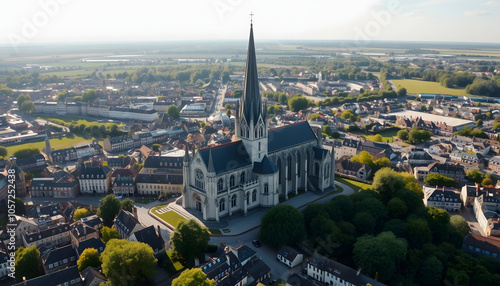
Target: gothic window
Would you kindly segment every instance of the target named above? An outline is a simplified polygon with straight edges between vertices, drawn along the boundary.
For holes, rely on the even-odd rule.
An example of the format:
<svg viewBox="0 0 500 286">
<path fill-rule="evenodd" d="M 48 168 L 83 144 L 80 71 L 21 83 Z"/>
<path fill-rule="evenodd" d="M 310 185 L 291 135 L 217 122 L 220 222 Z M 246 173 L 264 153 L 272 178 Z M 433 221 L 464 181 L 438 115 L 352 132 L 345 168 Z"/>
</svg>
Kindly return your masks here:
<svg viewBox="0 0 500 286">
<path fill-rule="evenodd" d="M 258 145 L 258 150 L 260 153 L 261 149 L 261 142 L 259 142 Z"/>
<path fill-rule="evenodd" d="M 328 178 L 329 176 L 329 164 L 326 164 L 325 167 L 325 178 Z"/>
<path fill-rule="evenodd" d="M 255 128 L 255 133 L 254 131 L 255 135 L 254 138 L 258 138 L 258 130 L 259 129 Z"/>
<path fill-rule="evenodd" d="M 233 188 L 235 185 L 235 179 L 234 175 L 231 175 L 230 178 L 230 188 Z"/>
<path fill-rule="evenodd" d="M 223 190 L 223 180 L 221 179 L 219 179 L 217 185 L 217 191 L 219 192 Z"/>
<path fill-rule="evenodd" d="M 252 202 L 255 202 L 257 198 L 257 191 L 255 190 L 253 190 L 252 195 Z"/>
<path fill-rule="evenodd" d="M 264 186 L 264 194 L 269 194 L 269 186 L 267 182 Z"/>
<path fill-rule="evenodd" d="M 247 205 L 251 204 L 250 203 L 250 192 L 248 192 L 246 193 L 246 197 Z"/>
<path fill-rule="evenodd" d="M 278 159 L 277 164 L 279 172 L 278 173 L 278 180 L 279 178 L 278 183 L 281 184 L 282 182 L 282 168 L 281 159 Z"/>
<path fill-rule="evenodd" d="M 240 184 L 243 184 L 245 181 L 245 172 L 242 172 L 240 176 Z"/>
<path fill-rule="evenodd" d="M 265 137 L 263 135 L 264 131 L 263 133 L 264 128 L 261 127 L 259 130 L 261 139 L 263 137 Z"/>
<path fill-rule="evenodd" d="M 319 163 L 316 162 L 315 165 L 315 175 L 318 176 L 319 176 Z"/>
<path fill-rule="evenodd" d="M 221 199 L 219 203 L 219 212 L 221 212 L 225 210 L 225 199 Z"/>
<path fill-rule="evenodd" d="M 287 169 L 287 179 L 290 180 L 292 179 L 292 160 L 290 156 L 289 156 L 287 160 L 287 164 L 288 168 Z"/>
<path fill-rule="evenodd" d="M 204 177 L 203 172 L 199 169 L 197 169 L 195 173 L 195 186 L 198 188 L 203 190 L 204 188 Z"/>
<path fill-rule="evenodd" d="M 235 207 L 237 204 L 237 199 L 236 195 L 233 195 L 231 198 L 231 207 Z"/>
<path fill-rule="evenodd" d="M 301 157 L 300 153 L 297 153 L 297 176 L 300 177 L 301 175 Z"/>
</svg>

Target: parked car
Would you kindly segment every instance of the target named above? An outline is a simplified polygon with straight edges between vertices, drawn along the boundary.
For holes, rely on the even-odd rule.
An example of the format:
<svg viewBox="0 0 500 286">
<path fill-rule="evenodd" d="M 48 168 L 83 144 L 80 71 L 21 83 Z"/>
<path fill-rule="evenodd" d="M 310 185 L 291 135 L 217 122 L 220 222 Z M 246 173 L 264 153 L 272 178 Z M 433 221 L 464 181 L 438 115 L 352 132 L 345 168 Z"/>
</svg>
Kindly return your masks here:
<svg viewBox="0 0 500 286">
<path fill-rule="evenodd" d="M 256 247 L 257 247 L 257 248 L 262 246 L 262 244 L 257 240 L 252 240 L 252 244 Z"/>
</svg>

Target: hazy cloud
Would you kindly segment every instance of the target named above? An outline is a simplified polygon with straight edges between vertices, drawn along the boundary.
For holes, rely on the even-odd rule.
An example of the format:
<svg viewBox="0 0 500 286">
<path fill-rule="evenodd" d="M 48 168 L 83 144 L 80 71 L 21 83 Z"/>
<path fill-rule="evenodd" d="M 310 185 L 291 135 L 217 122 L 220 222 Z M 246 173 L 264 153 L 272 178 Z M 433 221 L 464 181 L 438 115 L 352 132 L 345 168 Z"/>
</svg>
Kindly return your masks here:
<svg viewBox="0 0 500 286">
<path fill-rule="evenodd" d="M 485 11 L 465 11 L 464 14 L 466 16 L 476 16 L 489 14 L 489 12 Z"/>
<path fill-rule="evenodd" d="M 500 1 L 489 1 L 484 3 L 486 4 L 484 5 L 491 6 L 500 6 Z"/>
</svg>

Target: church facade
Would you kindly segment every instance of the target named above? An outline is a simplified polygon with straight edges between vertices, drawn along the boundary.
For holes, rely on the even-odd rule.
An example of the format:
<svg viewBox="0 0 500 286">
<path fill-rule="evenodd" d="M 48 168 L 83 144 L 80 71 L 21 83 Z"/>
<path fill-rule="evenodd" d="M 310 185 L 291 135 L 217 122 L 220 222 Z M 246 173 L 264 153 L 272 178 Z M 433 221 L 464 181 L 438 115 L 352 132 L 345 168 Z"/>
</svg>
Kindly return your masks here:
<svg viewBox="0 0 500 286">
<path fill-rule="evenodd" d="M 307 121 L 272 129 L 268 129 L 267 109 L 262 101 L 259 89 L 253 31 L 251 25 L 243 93 L 237 108 L 235 127 L 237 140 L 227 144 L 198 150 L 190 157 L 186 147 L 183 168 L 184 185 L 182 204 L 184 208 L 202 213 L 204 220 L 215 220 L 241 212 L 246 215 L 249 210 L 258 207 L 271 207 L 278 204 L 280 196 L 287 199 L 290 193 L 297 194 L 299 189 L 306 191 L 324 191 L 328 188 L 334 188 L 334 173 L 335 161 L 333 153 L 322 147 L 321 140 L 321 130 L 316 134 Z"/>
</svg>

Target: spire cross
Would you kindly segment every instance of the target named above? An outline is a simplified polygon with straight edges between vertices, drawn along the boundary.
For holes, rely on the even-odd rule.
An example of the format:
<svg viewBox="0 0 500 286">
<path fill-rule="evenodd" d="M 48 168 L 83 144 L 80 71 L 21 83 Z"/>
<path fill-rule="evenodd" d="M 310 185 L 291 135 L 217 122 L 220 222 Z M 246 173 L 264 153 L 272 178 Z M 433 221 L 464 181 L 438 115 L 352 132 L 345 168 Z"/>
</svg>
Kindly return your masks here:
<svg viewBox="0 0 500 286">
<path fill-rule="evenodd" d="M 254 15 L 252 11 L 249 15 L 250 15 L 251 19 L 251 25 L 253 22 L 253 17 Z"/>
</svg>

